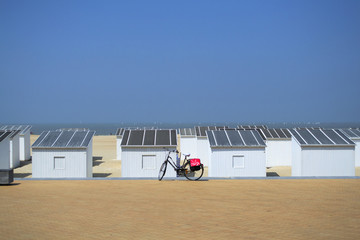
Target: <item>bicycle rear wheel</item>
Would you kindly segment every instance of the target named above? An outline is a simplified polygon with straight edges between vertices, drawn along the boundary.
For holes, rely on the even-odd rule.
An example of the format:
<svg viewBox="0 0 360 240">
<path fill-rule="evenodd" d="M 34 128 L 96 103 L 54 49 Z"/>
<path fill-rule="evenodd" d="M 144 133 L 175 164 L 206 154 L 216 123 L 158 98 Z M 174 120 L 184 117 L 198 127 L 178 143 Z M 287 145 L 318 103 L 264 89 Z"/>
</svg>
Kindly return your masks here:
<svg viewBox="0 0 360 240">
<path fill-rule="evenodd" d="M 160 182 L 163 178 L 166 172 L 167 166 L 167 161 L 166 161 L 161 165 L 160 170 L 158 175 L 158 179 Z"/>
<path fill-rule="evenodd" d="M 184 173 L 185 177 L 189 180 L 195 181 L 200 179 L 202 176 L 204 172 L 203 164 L 200 165 L 200 169 L 197 171 L 192 171 L 190 167 L 190 162 L 187 162 L 185 166 L 184 167 L 185 169 Z"/>
</svg>

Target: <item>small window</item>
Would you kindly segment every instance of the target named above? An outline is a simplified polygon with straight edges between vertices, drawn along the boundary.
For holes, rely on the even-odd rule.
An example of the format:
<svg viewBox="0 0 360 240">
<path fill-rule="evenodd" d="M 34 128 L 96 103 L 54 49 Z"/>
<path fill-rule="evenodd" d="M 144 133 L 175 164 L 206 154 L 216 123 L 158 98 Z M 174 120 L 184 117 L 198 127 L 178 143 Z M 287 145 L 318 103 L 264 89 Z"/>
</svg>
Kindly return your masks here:
<svg viewBox="0 0 360 240">
<path fill-rule="evenodd" d="M 153 170 L 157 167 L 155 167 L 156 160 L 156 156 L 154 155 L 143 155 L 142 158 L 142 169 L 147 170 Z"/>
<path fill-rule="evenodd" d="M 54 157 L 54 169 L 57 170 L 61 170 L 65 169 L 65 157 Z"/>
<path fill-rule="evenodd" d="M 244 156 L 233 156 L 233 168 L 244 168 L 245 161 L 244 160 Z"/>
</svg>

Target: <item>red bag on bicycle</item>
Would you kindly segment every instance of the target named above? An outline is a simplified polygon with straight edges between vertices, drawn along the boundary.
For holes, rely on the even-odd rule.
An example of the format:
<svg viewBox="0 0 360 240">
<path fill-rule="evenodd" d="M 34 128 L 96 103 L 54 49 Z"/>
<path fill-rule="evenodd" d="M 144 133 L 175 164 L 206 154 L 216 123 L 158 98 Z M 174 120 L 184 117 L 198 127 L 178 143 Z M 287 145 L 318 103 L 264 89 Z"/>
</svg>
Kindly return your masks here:
<svg viewBox="0 0 360 240">
<path fill-rule="evenodd" d="M 201 164 L 200 159 L 196 158 L 192 159 L 190 159 L 190 167 L 191 171 L 196 171 L 200 170 L 200 168 Z"/>
</svg>

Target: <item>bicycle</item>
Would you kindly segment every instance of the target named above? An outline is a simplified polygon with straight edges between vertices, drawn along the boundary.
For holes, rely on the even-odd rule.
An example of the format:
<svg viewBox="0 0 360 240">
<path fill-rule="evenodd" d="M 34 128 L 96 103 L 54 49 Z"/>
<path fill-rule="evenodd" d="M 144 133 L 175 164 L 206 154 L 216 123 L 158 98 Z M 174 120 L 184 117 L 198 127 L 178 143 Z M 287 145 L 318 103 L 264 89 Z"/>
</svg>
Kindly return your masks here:
<svg viewBox="0 0 360 240">
<path fill-rule="evenodd" d="M 203 164 L 197 165 L 199 166 L 193 167 L 191 166 L 190 161 L 190 160 L 192 160 L 187 158 L 191 155 L 189 154 L 185 155 L 184 154 L 185 158 L 182 165 L 179 164 L 179 165 L 174 162 L 170 155 L 172 152 L 179 153 L 177 150 L 172 150 L 174 151 L 169 151 L 165 160 L 161 165 L 158 177 L 158 178 L 160 182 L 163 178 L 166 172 L 168 163 L 172 166 L 177 173 L 177 175 L 183 175 L 189 180 L 195 181 L 200 179 L 202 177 L 204 170 Z"/>
</svg>

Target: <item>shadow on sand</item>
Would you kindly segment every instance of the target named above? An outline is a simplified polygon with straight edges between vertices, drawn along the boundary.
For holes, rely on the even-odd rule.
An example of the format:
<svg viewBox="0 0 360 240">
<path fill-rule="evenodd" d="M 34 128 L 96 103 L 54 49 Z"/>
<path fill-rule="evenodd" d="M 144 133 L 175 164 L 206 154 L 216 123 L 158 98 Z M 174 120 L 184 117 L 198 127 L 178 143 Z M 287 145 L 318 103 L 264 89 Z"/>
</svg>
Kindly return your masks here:
<svg viewBox="0 0 360 240">
<path fill-rule="evenodd" d="M 14 173 L 14 178 L 25 178 L 32 175 L 32 173 Z"/>
<path fill-rule="evenodd" d="M 103 178 L 107 177 L 111 175 L 111 173 L 93 173 L 93 177 Z"/>
<path fill-rule="evenodd" d="M 266 175 L 268 177 L 279 177 L 279 175 L 275 172 L 267 172 Z"/>
<path fill-rule="evenodd" d="M 93 158 L 93 166 L 98 166 L 102 164 L 103 163 L 105 162 L 101 160 L 104 158 L 100 156 L 96 156 L 94 157 Z"/>
</svg>

